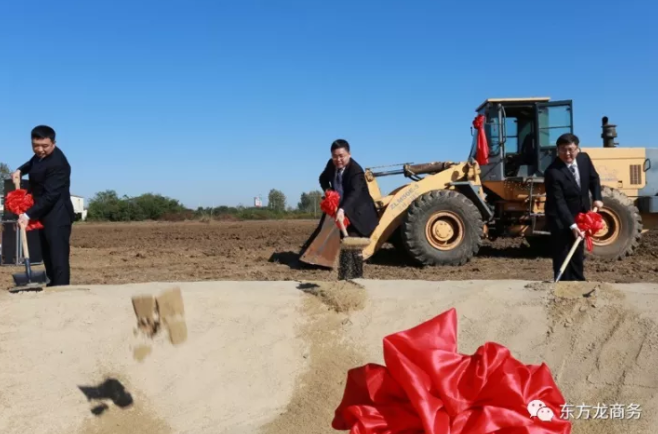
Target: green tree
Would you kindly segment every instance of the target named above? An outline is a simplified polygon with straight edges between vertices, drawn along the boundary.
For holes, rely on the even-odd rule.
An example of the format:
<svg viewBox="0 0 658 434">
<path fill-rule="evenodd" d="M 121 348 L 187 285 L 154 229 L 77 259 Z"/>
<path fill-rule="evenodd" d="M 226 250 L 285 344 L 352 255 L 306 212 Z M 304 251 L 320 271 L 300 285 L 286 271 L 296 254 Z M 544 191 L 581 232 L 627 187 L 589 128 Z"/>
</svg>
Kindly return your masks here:
<svg viewBox="0 0 658 434">
<path fill-rule="evenodd" d="M 10 177 L 11 173 L 11 171 L 8 165 L 0 162 L 0 196 L 4 196 L 4 189 L 5 179 Z"/>
<path fill-rule="evenodd" d="M 122 214 L 121 205 L 122 207 L 121 201 L 115 190 L 106 190 L 95 194 L 89 201 L 88 206 L 88 220 L 106 220 L 115 221 L 114 219 L 120 214 Z"/>
<path fill-rule="evenodd" d="M 279 190 L 275 189 L 271 189 L 268 195 L 268 207 L 273 210 L 279 212 L 284 212 L 286 208 L 286 197 L 284 193 Z"/>
<path fill-rule="evenodd" d="M 134 197 L 123 196 L 121 199 L 114 190 L 108 190 L 97 193 L 89 202 L 88 211 L 88 219 L 92 220 L 115 221 L 133 221 L 170 219 L 179 220 L 184 219 L 193 214 L 193 212 L 185 207 L 176 200 L 157 194 L 149 193 Z"/>
<path fill-rule="evenodd" d="M 305 192 L 301 194 L 300 200 L 297 206 L 298 211 L 305 213 L 314 213 L 316 216 L 320 211 L 320 205 L 322 198 L 322 193 L 318 190 L 309 192 Z"/>
<path fill-rule="evenodd" d="M 137 208 L 143 216 L 142 218 L 153 220 L 157 220 L 166 215 L 184 212 L 187 209 L 177 200 L 165 197 L 159 194 L 147 193 L 131 199 L 131 201 Z"/>
</svg>

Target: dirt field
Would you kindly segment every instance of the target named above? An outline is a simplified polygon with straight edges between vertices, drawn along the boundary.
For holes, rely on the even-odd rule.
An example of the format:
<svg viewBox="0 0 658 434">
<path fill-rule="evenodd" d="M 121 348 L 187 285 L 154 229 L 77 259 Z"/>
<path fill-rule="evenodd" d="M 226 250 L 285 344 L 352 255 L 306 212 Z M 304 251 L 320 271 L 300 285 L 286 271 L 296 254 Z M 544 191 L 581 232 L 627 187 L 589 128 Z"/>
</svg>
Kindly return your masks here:
<svg viewBox="0 0 658 434">
<path fill-rule="evenodd" d="M 297 260 L 299 249 L 315 227 L 316 221 L 252 221 L 248 222 L 96 224 L 86 223 L 75 225 L 72 237 L 72 284 L 109 284 L 157 281 L 237 280 L 295 280 L 332 278 L 331 271 L 301 268 Z M 502 279 L 547 280 L 551 278 L 551 262 L 549 256 L 542 257 L 519 240 L 500 240 L 483 246 L 478 257 L 463 267 L 444 267 L 422 268 L 409 264 L 403 256 L 387 246 L 365 265 L 364 277 L 378 279 L 463 280 L 472 279 Z M 646 233 L 640 251 L 633 257 L 622 262 L 606 263 L 590 260 L 586 264 L 587 279 L 615 283 L 658 282 L 658 234 Z M 7 289 L 13 285 L 11 274 L 22 271 L 20 267 L 0 267 L 0 286 Z"/>
</svg>

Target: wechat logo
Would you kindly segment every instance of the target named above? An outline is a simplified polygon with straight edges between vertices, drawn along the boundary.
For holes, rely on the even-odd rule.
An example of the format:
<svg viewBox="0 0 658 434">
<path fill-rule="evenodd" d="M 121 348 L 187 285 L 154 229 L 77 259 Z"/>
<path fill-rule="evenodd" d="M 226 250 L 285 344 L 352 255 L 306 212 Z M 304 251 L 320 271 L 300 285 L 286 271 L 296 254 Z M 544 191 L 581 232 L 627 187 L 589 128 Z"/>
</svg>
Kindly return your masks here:
<svg viewBox="0 0 658 434">
<path fill-rule="evenodd" d="M 540 400 L 533 400 L 528 404 L 527 409 L 531 417 L 537 417 L 539 420 L 548 422 L 552 420 L 554 416 L 553 411 L 548 407 Z"/>
</svg>

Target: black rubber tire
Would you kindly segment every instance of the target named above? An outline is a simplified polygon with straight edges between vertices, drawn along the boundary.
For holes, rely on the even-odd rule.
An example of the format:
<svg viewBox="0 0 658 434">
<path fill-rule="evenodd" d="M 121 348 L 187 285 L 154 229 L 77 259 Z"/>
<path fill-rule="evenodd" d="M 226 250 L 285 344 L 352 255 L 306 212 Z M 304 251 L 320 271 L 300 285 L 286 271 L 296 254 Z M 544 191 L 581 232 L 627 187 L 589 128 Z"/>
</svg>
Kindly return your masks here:
<svg viewBox="0 0 658 434">
<path fill-rule="evenodd" d="M 401 226 L 402 237 L 406 250 L 411 257 L 422 265 L 450 265 L 455 266 L 465 264 L 478 253 L 483 241 L 483 230 L 484 224 L 480 212 L 470 199 L 458 192 L 450 190 L 441 190 L 426 193 L 415 200 L 409 208 Z M 430 218 L 439 211 L 450 211 L 458 217 L 464 229 L 464 233 L 461 242 L 454 248 L 450 250 L 440 250 L 431 245 L 427 238 L 425 231 L 426 225 Z"/>
<path fill-rule="evenodd" d="M 617 229 L 619 233 L 617 240 L 612 244 L 601 246 L 594 241 L 593 251 L 590 253 L 593 257 L 605 260 L 620 260 L 628 256 L 633 255 L 639 246 L 643 227 L 642 220 L 639 211 L 628 196 L 617 190 L 607 187 L 603 187 L 602 192 L 602 199 L 604 207 L 600 214 L 613 213 L 619 222 L 621 227 Z"/>
</svg>

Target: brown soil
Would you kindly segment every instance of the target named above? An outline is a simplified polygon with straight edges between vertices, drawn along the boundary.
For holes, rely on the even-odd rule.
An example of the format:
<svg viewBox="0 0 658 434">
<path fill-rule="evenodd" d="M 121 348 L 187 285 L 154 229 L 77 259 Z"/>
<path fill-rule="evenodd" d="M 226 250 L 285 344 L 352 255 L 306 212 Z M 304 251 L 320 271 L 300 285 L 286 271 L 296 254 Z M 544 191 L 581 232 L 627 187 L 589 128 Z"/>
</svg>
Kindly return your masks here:
<svg viewBox="0 0 658 434">
<path fill-rule="evenodd" d="M 317 221 L 251 221 L 247 222 L 213 222 L 102 224 L 76 224 L 72 233 L 71 270 L 73 284 L 108 284 L 155 281 L 236 280 L 326 280 L 335 278 L 335 272 L 322 269 L 306 269 L 301 267 L 297 259 L 300 248 L 316 226 Z M 508 239 L 485 244 L 476 258 L 463 267 L 417 267 L 387 245 L 364 266 L 364 279 L 382 279 L 462 280 L 477 279 L 549 280 L 552 275 L 550 258 L 528 247 L 522 240 Z M 593 260 L 586 261 L 586 277 L 590 280 L 622 283 L 637 282 L 658 282 L 658 236 L 654 231 L 644 234 L 642 246 L 634 256 L 623 261 L 610 263 Z M 11 275 L 22 271 L 19 266 L 0 267 L 0 287 L 9 288 L 14 284 Z"/>
</svg>

